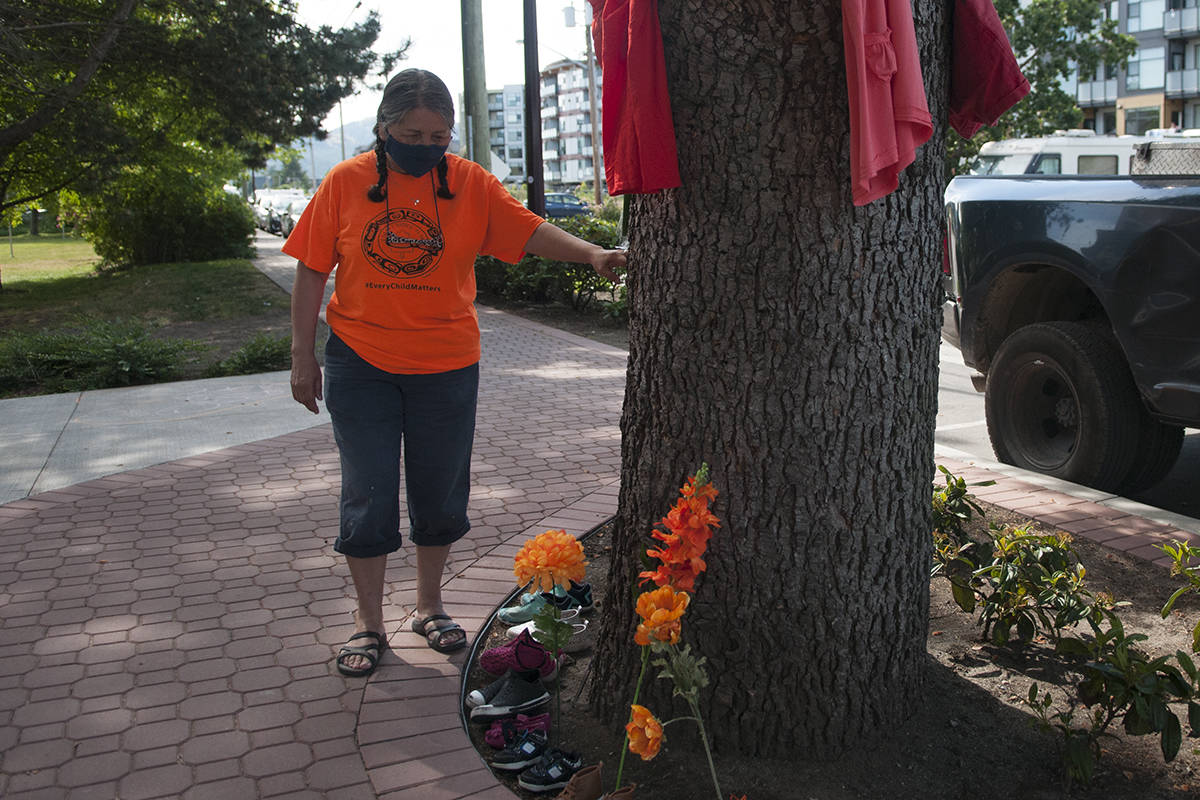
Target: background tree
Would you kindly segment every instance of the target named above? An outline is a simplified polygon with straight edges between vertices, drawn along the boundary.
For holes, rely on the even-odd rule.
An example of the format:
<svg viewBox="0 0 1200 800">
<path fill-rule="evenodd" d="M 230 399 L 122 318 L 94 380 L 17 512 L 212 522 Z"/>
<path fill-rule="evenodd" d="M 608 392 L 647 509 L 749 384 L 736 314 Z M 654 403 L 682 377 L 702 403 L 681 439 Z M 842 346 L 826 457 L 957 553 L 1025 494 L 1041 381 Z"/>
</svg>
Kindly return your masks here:
<svg viewBox="0 0 1200 800">
<path fill-rule="evenodd" d="M 279 161 L 279 165 L 270 171 L 271 186 L 283 188 L 298 188 L 306 190 L 310 188 L 310 180 L 304 165 L 304 153 L 299 149 L 292 147 L 279 147 L 274 154 L 274 158 Z"/>
<path fill-rule="evenodd" d="M 261 167 L 275 146 L 313 135 L 323 139 L 320 123 L 332 106 L 372 73 L 387 74 L 404 49 L 381 57 L 370 50 L 380 31 L 374 12 L 362 23 L 336 30 L 326 26 L 314 31 L 296 23 L 291 0 L 0 0 L 0 199 L 0 209 L 33 201 L 68 187 L 93 190 L 130 165 L 143 165 L 170 156 L 174 144 L 190 141 L 215 151 L 227 148 L 240 155 L 245 165 Z"/>
<path fill-rule="evenodd" d="M 939 279 L 949 30 L 942 0 L 914 0 L 913 7 L 929 104 L 936 128 L 893 194 L 858 209 L 851 204 L 847 99 L 839 0 L 783 1 L 681 0 L 659 4 L 683 187 L 633 199 L 630 232 L 630 354 L 622 428 L 621 491 L 610 580 L 615 601 L 607 607 L 597 646 L 592 700 L 602 715 L 624 724 L 640 659 L 631 637 L 636 626 L 630 595 L 652 523 L 664 514 L 685 476 L 706 460 L 722 493 L 714 509 L 723 522 L 706 555 L 708 569 L 687 612 L 684 635 L 709 661 L 702 705 L 717 748 L 749 754 L 797 757 L 835 754 L 890 730 L 917 704 L 926 658 L 930 513 L 939 331 Z M 646 681 L 655 710 L 669 717 L 662 682 Z"/>
<path fill-rule="evenodd" d="M 1081 127 L 1083 115 L 1073 94 L 1063 88 L 1075 70 L 1087 81 L 1101 64 L 1120 68 L 1136 50 L 1136 38 L 1118 32 L 1118 20 L 1107 16 L 1107 3 L 1089 0 L 995 0 L 995 6 L 1007 31 L 1022 72 L 1031 84 L 1031 91 L 1025 98 L 1001 117 L 995 126 L 982 129 L 968 141 L 952 131 L 947 136 L 948 163 L 952 172 L 975 158 L 984 142 L 1002 139 L 1041 136 L 1056 130 Z"/>
</svg>

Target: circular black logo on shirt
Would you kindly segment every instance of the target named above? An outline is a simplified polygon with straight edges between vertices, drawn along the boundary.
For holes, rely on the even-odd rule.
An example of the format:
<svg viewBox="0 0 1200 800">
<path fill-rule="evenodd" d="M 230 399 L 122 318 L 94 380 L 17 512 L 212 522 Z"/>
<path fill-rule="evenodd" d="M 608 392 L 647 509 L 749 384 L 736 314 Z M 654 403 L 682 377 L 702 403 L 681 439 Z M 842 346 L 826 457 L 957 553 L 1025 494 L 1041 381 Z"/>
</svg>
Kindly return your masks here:
<svg viewBox="0 0 1200 800">
<path fill-rule="evenodd" d="M 379 271 L 393 278 L 415 278 L 432 272 L 438 264 L 445 245 L 442 231 L 431 219 L 414 209 L 391 209 L 368 223 L 362 235 L 362 249 L 370 263 Z"/>
</svg>

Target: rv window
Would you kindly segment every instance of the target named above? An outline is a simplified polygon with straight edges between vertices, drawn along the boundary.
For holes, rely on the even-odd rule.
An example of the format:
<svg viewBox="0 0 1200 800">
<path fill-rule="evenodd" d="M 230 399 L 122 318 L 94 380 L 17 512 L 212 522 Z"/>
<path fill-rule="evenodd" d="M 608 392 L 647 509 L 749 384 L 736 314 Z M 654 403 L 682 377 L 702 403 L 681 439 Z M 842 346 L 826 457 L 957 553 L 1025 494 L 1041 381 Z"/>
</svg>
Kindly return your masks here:
<svg viewBox="0 0 1200 800">
<path fill-rule="evenodd" d="M 976 175 L 1018 175 L 1023 173 L 1031 157 L 1027 154 L 999 155 L 990 155 L 980 156 L 968 167 L 967 174 Z"/>
<path fill-rule="evenodd" d="M 1080 155 L 1078 159 L 1078 175 L 1115 175 L 1118 171 L 1118 155 Z"/>
<path fill-rule="evenodd" d="M 1037 158 L 1028 171 L 1028 173 L 1049 175 L 1052 174 L 1061 174 L 1061 156 L 1058 154 L 1041 154 Z"/>
</svg>

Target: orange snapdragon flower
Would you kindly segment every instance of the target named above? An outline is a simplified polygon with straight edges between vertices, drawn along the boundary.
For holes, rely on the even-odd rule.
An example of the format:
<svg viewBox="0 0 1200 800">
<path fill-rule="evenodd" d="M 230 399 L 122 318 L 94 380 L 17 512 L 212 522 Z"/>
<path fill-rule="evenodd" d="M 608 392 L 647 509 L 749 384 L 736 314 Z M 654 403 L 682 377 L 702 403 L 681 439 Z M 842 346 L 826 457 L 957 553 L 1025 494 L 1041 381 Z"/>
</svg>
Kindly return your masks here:
<svg viewBox="0 0 1200 800">
<path fill-rule="evenodd" d="M 648 645 L 655 641 L 675 645 L 679 640 L 681 632 L 680 620 L 690 601 L 690 596 L 685 592 L 677 591 L 668 585 L 655 590 L 644 592 L 637 599 L 636 612 L 642 619 L 635 634 L 635 642 L 640 645 Z"/>
<path fill-rule="evenodd" d="M 518 584 L 523 585 L 533 580 L 535 589 L 552 592 L 556 585 L 567 587 L 570 581 L 583 582 L 586 564 L 582 544 L 573 536 L 562 530 L 548 530 L 525 543 L 514 559 L 514 571 Z"/>
<path fill-rule="evenodd" d="M 694 475 L 680 491 L 681 495 L 666 517 L 659 522 L 664 529 L 651 532 L 652 537 L 664 543 L 660 548 L 646 550 L 646 554 L 663 562 L 656 569 L 639 573 L 639 578 L 652 581 L 660 586 L 671 585 L 686 591 L 692 591 L 697 577 L 707 568 L 703 556 L 714 527 L 719 527 L 719 519 L 709 511 L 708 503 L 718 495 L 711 483 L 696 485 Z"/>
<path fill-rule="evenodd" d="M 629 742 L 629 750 L 644 760 L 651 760 L 658 754 L 663 737 L 663 729 L 661 724 L 647 708 L 636 704 L 631 706 L 632 719 L 626 726 Z"/>
</svg>

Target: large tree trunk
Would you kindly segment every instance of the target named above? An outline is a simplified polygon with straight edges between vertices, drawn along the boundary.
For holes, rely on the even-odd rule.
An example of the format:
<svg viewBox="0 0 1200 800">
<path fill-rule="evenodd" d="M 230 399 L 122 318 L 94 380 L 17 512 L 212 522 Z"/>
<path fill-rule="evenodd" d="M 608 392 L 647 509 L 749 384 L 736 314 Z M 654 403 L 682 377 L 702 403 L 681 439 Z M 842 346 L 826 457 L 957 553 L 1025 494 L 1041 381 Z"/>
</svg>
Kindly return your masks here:
<svg viewBox="0 0 1200 800">
<path fill-rule="evenodd" d="M 684 619 L 684 638 L 707 657 L 711 684 L 701 697 L 708 729 L 719 749 L 754 755 L 834 755 L 892 727 L 911 709 L 926 661 L 930 498 L 936 406 L 947 35 L 945 13 L 939 0 L 915 0 L 915 20 L 935 133 L 901 177 L 900 191 L 858 210 L 851 205 L 847 100 L 839 1 L 659 0 L 683 187 L 634 200 L 630 238 L 630 358 L 624 414 L 622 484 L 608 608 L 597 651 L 596 673 L 614 677 L 595 686 L 592 699 L 604 717 L 624 723 L 640 656 L 632 638 L 636 618 L 622 588 L 634 585 L 651 524 L 664 515 L 685 475 L 707 460 L 721 494 L 714 509 L 724 522 L 710 544 L 707 567 Z M 680 712 L 652 671 L 646 682 L 653 710 L 666 719 Z"/>
</svg>

